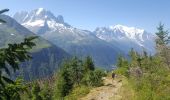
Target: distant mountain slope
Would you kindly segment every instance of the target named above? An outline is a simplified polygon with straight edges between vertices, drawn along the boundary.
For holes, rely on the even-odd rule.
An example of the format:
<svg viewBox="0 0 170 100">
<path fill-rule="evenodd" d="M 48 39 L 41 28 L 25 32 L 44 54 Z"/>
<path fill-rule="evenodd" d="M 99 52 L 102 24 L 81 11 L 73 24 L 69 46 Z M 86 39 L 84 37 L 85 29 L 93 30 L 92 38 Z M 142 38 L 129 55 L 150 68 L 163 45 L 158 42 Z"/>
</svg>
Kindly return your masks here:
<svg viewBox="0 0 170 100">
<path fill-rule="evenodd" d="M 63 17 L 60 15 L 56 17 L 49 11 L 46 10 L 42 8 L 38 8 L 40 9 L 36 9 L 30 12 L 20 12 L 16 13 L 13 17 L 24 26 L 28 28 L 28 29 L 41 36 L 55 44 L 62 48 L 69 53 L 73 55 L 76 55 L 83 58 L 84 57 L 88 55 L 92 56 L 97 66 L 103 67 L 107 69 L 110 69 L 113 63 L 114 64 L 116 61 L 117 57 L 120 53 L 123 54 L 120 49 L 111 45 L 111 44 L 104 41 L 95 36 L 92 32 L 75 28 L 65 22 L 64 21 Z"/>
<path fill-rule="evenodd" d="M 30 30 L 35 33 L 43 37 L 58 46 L 62 48 L 66 51 L 73 55 L 76 55 L 80 57 L 84 57 L 88 55 L 92 56 L 96 64 L 96 65 L 101 66 L 105 68 L 111 68 L 112 64 L 114 64 L 116 61 L 117 56 L 120 54 L 127 56 L 129 51 L 133 48 L 137 51 L 141 53 L 144 50 L 148 52 L 150 54 L 154 54 L 155 52 L 155 42 L 154 44 L 155 37 L 153 34 L 149 33 L 142 29 L 140 29 L 133 27 L 129 27 L 121 25 L 112 26 L 108 27 L 99 27 L 93 32 L 86 30 L 76 29 L 78 28 L 73 27 L 64 21 L 64 18 L 60 15 L 56 17 L 49 11 L 42 8 L 37 9 L 33 10 L 30 12 L 18 12 L 13 16 L 17 21 Z"/>
<path fill-rule="evenodd" d="M 27 80 L 44 77 L 51 74 L 56 70 L 58 66 L 65 57 L 69 57 L 69 54 L 67 53 L 62 49 L 56 46 L 44 39 L 40 37 L 34 42 L 37 44 L 36 47 L 31 50 L 31 51 L 33 58 L 33 59 L 27 62 L 21 64 L 22 67 L 20 71 L 16 72 L 18 73 L 13 76 L 14 77 L 18 75 L 23 75 L 26 80 Z M 8 23 L 2 24 L 0 24 L 0 48 L 6 47 L 8 43 L 18 43 L 22 41 L 25 37 L 27 37 L 35 35 L 35 34 L 30 31 L 29 30 L 18 23 L 13 19 L 11 17 L 4 15 L 0 15 L 0 18 L 5 20 Z"/>
<path fill-rule="evenodd" d="M 148 34 L 145 30 L 136 28 L 134 27 L 129 27 L 121 25 L 114 25 L 116 26 L 104 27 L 100 27 L 96 28 L 96 30 L 94 32 L 97 37 L 105 41 L 114 45 L 114 47 L 116 43 L 118 45 L 116 46 L 122 50 L 127 53 L 131 48 L 133 48 L 139 52 L 142 52 L 144 50 L 148 52 L 149 54 L 153 54 L 155 51 L 155 42 L 154 44 L 155 36 L 153 34 L 149 33 Z"/>
</svg>

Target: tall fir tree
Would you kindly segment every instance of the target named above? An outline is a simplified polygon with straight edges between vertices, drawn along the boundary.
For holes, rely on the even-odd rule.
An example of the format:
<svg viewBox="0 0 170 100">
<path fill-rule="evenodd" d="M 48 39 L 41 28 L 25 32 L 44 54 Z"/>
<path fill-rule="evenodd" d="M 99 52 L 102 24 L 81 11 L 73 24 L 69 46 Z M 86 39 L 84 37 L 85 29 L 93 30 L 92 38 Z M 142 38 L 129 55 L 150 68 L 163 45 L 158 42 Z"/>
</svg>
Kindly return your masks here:
<svg viewBox="0 0 170 100">
<path fill-rule="evenodd" d="M 70 75 L 71 73 L 70 63 L 69 65 L 70 61 L 65 61 L 61 66 L 61 68 L 58 73 L 57 75 L 58 77 L 56 83 L 56 87 L 54 93 L 54 99 L 59 100 L 63 100 L 64 97 L 69 94 L 72 88 L 73 88 L 73 84 L 74 84 L 72 79 Z"/>
<path fill-rule="evenodd" d="M 168 30 L 165 30 L 164 28 L 164 24 L 160 23 L 158 27 L 157 28 L 158 32 L 154 33 L 157 35 L 156 44 L 159 45 L 167 45 L 170 41 L 170 36 L 167 34 L 169 34 Z"/>
<path fill-rule="evenodd" d="M 83 66 L 82 68 L 83 64 L 82 66 L 82 61 L 77 58 L 78 57 L 73 57 L 70 63 L 71 71 L 71 77 L 73 81 L 74 79 L 74 83 L 78 85 L 79 85 L 81 80 L 83 76 Z"/>
<path fill-rule="evenodd" d="M 92 71 L 96 70 L 95 69 L 94 63 L 91 57 L 89 56 L 88 55 L 85 59 L 83 66 L 84 66 L 85 71 L 91 70 Z"/>
<path fill-rule="evenodd" d="M 156 41 L 157 55 L 160 55 L 158 56 L 162 57 L 163 61 L 170 67 L 170 49 L 169 45 L 170 41 L 170 38 L 168 30 L 166 30 L 164 29 L 164 25 L 160 23 L 158 27 L 157 28 L 158 32 L 154 33 L 157 35 Z"/>
</svg>

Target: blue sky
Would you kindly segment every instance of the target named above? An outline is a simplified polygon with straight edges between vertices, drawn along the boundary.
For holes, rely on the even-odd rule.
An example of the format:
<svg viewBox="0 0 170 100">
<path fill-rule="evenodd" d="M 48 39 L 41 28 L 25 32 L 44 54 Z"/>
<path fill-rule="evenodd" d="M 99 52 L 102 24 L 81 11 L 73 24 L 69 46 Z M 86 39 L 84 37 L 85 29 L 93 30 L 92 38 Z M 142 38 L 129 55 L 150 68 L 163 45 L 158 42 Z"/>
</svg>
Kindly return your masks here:
<svg viewBox="0 0 170 100">
<path fill-rule="evenodd" d="M 101 26 L 107 26 L 119 24 L 141 28 L 142 28 L 150 32 L 155 32 L 156 30 L 156 26 L 157 26 L 159 22 L 161 22 L 165 24 L 167 29 L 170 29 L 170 0 L 1 0 L 0 7 L 0 9 L 7 8 L 11 9 L 10 10 L 9 14 L 11 15 L 18 11 L 24 10 L 29 11 L 33 9 L 34 9 L 42 7 L 53 12 L 56 16 L 59 15 L 63 15 L 64 18 L 66 22 L 78 28 L 91 30 L 92 32 L 96 27 Z"/>
</svg>

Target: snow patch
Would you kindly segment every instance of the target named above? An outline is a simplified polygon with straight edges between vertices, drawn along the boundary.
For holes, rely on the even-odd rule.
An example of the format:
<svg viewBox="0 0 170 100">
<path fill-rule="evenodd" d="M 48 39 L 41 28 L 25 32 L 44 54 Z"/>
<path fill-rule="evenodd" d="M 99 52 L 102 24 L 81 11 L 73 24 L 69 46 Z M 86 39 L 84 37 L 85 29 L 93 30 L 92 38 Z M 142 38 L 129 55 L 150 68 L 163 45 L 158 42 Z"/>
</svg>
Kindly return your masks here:
<svg viewBox="0 0 170 100">
<path fill-rule="evenodd" d="M 45 15 L 45 19 L 46 18 L 49 16 Z"/>
<path fill-rule="evenodd" d="M 44 20 L 37 20 L 33 22 L 28 21 L 28 22 L 21 24 L 23 25 L 30 26 L 34 27 L 32 26 L 44 26 Z"/>
<path fill-rule="evenodd" d="M 144 30 L 143 29 L 139 29 L 134 27 L 129 27 L 121 25 L 116 25 L 114 26 L 110 26 L 109 28 L 114 31 L 114 32 L 119 31 L 122 33 L 126 33 L 125 34 L 128 38 L 135 39 L 136 39 L 136 36 L 139 36 L 141 40 L 142 41 L 143 41 L 142 36 L 144 32 Z"/>
<path fill-rule="evenodd" d="M 25 21 L 28 16 L 28 14 L 24 17 L 23 21 Z"/>
<path fill-rule="evenodd" d="M 62 24 L 57 23 L 53 20 L 54 21 L 47 21 L 48 26 L 53 29 L 56 29 L 58 27 L 64 27 L 64 25 Z"/>
<path fill-rule="evenodd" d="M 16 34 L 11 33 L 10 35 L 12 35 L 12 36 Z"/>
<path fill-rule="evenodd" d="M 36 15 L 38 15 L 45 9 L 43 8 L 38 8 L 37 13 L 36 11 Z"/>
</svg>

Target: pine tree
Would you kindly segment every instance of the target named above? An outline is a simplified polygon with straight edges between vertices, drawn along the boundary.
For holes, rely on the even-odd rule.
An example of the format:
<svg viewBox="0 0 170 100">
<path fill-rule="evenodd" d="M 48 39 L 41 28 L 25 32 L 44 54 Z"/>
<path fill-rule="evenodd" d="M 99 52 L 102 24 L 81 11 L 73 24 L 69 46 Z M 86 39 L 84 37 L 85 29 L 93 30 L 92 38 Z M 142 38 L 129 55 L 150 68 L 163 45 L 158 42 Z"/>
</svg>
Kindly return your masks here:
<svg viewBox="0 0 170 100">
<path fill-rule="evenodd" d="M 89 56 L 87 56 L 85 60 L 83 65 L 86 72 L 89 70 L 94 71 L 95 69 L 94 63 L 91 57 Z"/>
<path fill-rule="evenodd" d="M 128 62 L 123 56 L 119 55 L 116 66 L 120 68 L 123 67 L 128 67 Z"/>
<path fill-rule="evenodd" d="M 41 90 L 39 85 L 36 81 L 33 85 L 32 90 L 32 100 L 42 100 L 41 96 L 40 95 Z"/>
<path fill-rule="evenodd" d="M 164 24 L 160 23 L 158 27 L 157 28 L 158 32 L 154 33 L 157 35 L 156 44 L 159 45 L 167 45 L 170 41 L 170 36 L 167 35 L 169 34 L 168 30 L 164 30 Z"/>
<path fill-rule="evenodd" d="M 54 97 L 56 100 L 63 100 L 64 97 L 69 94 L 70 91 L 73 87 L 73 83 L 74 85 L 72 78 L 71 79 L 71 74 L 70 61 L 65 61 L 61 66 L 61 68 L 58 73 L 57 75 L 58 77 L 56 83 L 56 85 Z"/>
<path fill-rule="evenodd" d="M 49 85 L 52 85 L 50 84 L 45 84 L 43 88 L 40 93 L 40 95 L 42 99 L 43 100 L 52 100 L 52 91 L 50 87 L 49 89 Z"/>
<path fill-rule="evenodd" d="M 3 100 L 20 100 L 21 99 L 20 94 L 21 90 L 22 92 L 26 91 L 26 87 L 27 86 L 23 85 L 23 79 L 22 78 L 18 78 L 13 82 L 15 83 L 10 84 L 8 84 L 5 86 L 5 90 L 3 91 L 4 95 L 5 93 L 6 95 Z"/>
<path fill-rule="evenodd" d="M 139 54 L 132 48 L 130 52 L 129 53 L 131 60 L 130 68 L 131 67 L 139 67 L 139 64 L 137 60 L 138 60 L 139 56 Z"/>
<path fill-rule="evenodd" d="M 167 34 L 169 34 L 168 30 L 166 30 L 164 29 L 164 25 L 160 23 L 157 29 L 159 31 L 155 33 L 157 36 L 156 42 L 157 52 L 158 50 L 157 54 L 162 57 L 162 58 L 169 67 L 170 67 L 170 49 L 168 45 L 168 44 L 170 41 L 170 36 Z"/>
<path fill-rule="evenodd" d="M 17 43 L 12 44 L 8 44 L 8 47 L 6 48 L 1 48 L 0 51 L 0 99 L 11 100 L 11 99 L 14 100 L 14 99 L 11 93 L 15 93 L 16 95 L 16 93 L 12 91 L 16 91 L 19 94 L 20 89 L 18 89 L 14 90 L 14 88 L 6 90 L 7 86 L 11 84 L 11 85 L 15 85 L 15 82 L 9 78 L 10 76 L 10 70 L 8 69 L 12 69 L 15 73 L 16 70 L 19 70 L 19 65 L 21 62 L 25 62 L 27 60 L 31 58 L 31 56 L 30 56 L 28 51 L 34 46 L 36 45 L 34 44 L 36 43 L 32 42 L 35 38 L 38 38 L 35 36 L 31 36 L 33 37 L 25 38 L 23 42 L 17 44 Z M 7 9 L 3 9 L 5 10 L 1 10 L 0 13 L 1 14 L 9 10 Z M 0 22 L 5 24 L 6 22 L 4 20 L 0 19 Z M 9 93 L 10 91 L 10 95 Z"/>
<path fill-rule="evenodd" d="M 71 75 L 70 75 L 72 79 L 73 81 L 74 79 L 74 83 L 78 85 L 79 85 L 81 80 L 83 76 L 83 66 L 82 68 L 83 64 L 82 66 L 82 61 L 80 60 L 76 57 L 75 57 L 71 60 L 70 64 L 71 70 Z"/>
</svg>

